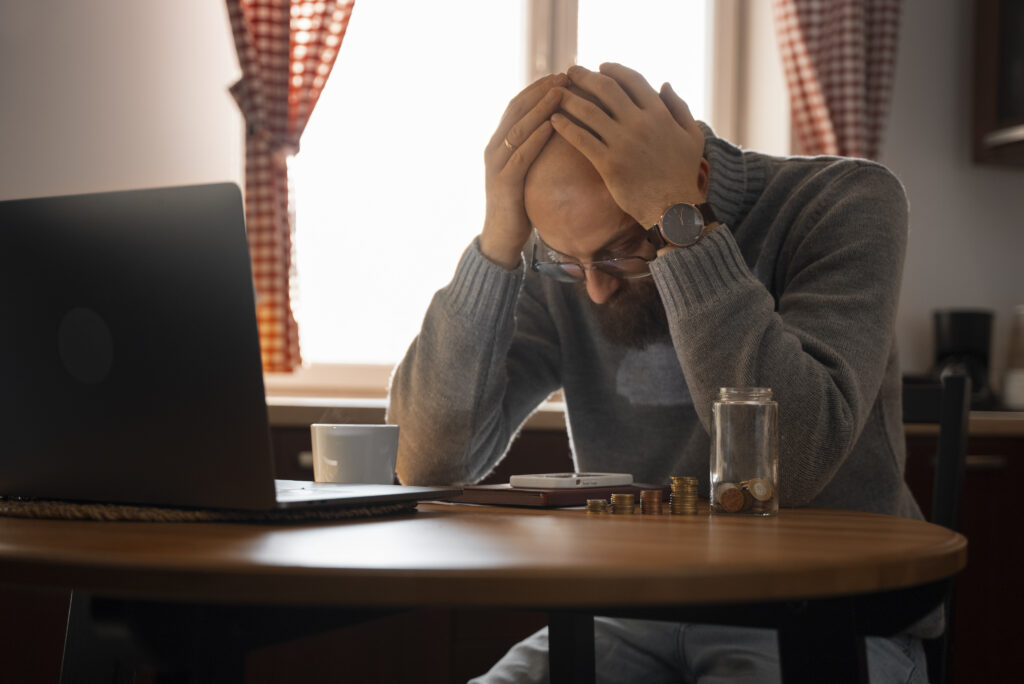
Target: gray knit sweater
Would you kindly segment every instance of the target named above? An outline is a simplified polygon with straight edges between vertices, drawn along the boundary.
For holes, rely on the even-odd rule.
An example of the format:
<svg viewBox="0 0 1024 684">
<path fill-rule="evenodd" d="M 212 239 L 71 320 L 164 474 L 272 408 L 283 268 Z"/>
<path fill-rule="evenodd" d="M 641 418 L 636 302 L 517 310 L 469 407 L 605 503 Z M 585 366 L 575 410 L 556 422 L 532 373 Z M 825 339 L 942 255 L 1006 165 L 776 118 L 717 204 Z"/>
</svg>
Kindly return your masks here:
<svg viewBox="0 0 1024 684">
<path fill-rule="evenodd" d="M 703 497 L 708 494 L 711 406 L 721 386 L 769 386 L 780 407 L 780 504 L 844 508 L 918 518 L 922 516 L 905 483 L 899 371 L 893 332 L 907 229 L 907 204 L 901 183 L 882 166 L 868 161 L 826 157 L 784 158 L 743 151 L 705 130 L 710 172 L 709 200 L 723 225 L 693 247 L 671 251 L 652 263 L 652 273 L 667 311 L 671 336 L 641 351 L 613 346 L 602 339 L 578 289 L 520 268 L 508 271 L 483 258 L 475 242 L 463 255 L 452 282 L 434 296 L 419 334 L 393 376 L 387 421 L 401 425 L 398 470 L 402 482 L 420 484 L 465 483 L 482 479 L 502 457 L 527 416 L 556 389 L 563 388 L 573 453 L 578 470 L 629 472 L 640 482 L 665 483 L 672 474 L 698 476 Z"/>
</svg>

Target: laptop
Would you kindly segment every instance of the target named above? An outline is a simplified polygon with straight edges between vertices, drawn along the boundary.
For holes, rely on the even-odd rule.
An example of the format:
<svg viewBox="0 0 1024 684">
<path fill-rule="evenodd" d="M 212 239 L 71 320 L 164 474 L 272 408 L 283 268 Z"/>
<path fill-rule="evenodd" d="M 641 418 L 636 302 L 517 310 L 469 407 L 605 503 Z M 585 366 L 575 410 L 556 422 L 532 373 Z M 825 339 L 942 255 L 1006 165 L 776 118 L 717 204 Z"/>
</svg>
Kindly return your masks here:
<svg viewBox="0 0 1024 684">
<path fill-rule="evenodd" d="M 0 202 L 0 496 L 223 509 L 267 510 L 305 506 L 363 505 L 448 498 L 460 488 L 333 484 L 275 480 L 257 329 L 255 299 L 241 193 L 236 185 L 228 183 L 19 200 Z"/>
</svg>

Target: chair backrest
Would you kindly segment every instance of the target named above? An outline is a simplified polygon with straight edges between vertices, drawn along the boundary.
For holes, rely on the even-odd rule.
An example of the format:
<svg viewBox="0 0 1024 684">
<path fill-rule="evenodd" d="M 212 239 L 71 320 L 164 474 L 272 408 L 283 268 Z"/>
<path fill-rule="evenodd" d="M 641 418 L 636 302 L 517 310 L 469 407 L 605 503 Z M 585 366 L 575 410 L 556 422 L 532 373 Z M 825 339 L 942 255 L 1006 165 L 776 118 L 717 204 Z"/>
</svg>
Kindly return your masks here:
<svg viewBox="0 0 1024 684">
<path fill-rule="evenodd" d="M 904 381 L 903 402 L 904 423 L 938 423 L 939 431 L 933 490 L 931 522 L 959 531 L 959 514 L 962 495 L 967 445 L 971 389 L 971 379 L 964 375 L 947 375 L 939 382 Z M 940 638 L 924 640 L 929 679 L 933 684 L 946 684 L 950 679 L 950 664 L 953 615 L 953 589 L 951 584 L 944 601 L 946 628 Z"/>
<path fill-rule="evenodd" d="M 939 431 L 933 488 L 931 522 L 959 531 L 959 514 L 962 495 L 967 444 L 971 389 L 970 378 L 964 375 L 947 375 L 939 382 L 905 382 L 904 387 L 903 410 L 905 423 L 930 423 L 939 425 Z"/>
</svg>

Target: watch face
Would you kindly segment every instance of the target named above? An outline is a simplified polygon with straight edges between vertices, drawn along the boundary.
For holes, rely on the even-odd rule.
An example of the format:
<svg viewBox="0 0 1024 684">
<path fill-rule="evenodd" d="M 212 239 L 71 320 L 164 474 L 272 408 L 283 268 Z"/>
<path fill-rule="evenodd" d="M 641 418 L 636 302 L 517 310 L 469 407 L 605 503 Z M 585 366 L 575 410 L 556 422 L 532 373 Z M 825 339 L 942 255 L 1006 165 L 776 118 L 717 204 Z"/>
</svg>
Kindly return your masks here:
<svg viewBox="0 0 1024 684">
<path fill-rule="evenodd" d="M 700 237 L 703 231 L 704 225 L 703 217 L 696 207 L 690 204 L 676 204 L 667 210 L 662 218 L 661 227 L 665 239 L 677 246 L 688 246 L 694 244 Z"/>
</svg>

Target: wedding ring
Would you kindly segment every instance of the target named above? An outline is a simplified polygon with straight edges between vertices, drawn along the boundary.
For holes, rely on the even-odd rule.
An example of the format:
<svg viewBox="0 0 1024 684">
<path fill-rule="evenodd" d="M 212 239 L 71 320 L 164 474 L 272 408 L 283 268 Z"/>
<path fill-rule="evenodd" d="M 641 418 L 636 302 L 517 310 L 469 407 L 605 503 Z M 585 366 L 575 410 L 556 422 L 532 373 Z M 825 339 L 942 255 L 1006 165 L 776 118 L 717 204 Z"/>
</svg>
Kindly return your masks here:
<svg viewBox="0 0 1024 684">
<path fill-rule="evenodd" d="M 503 139 L 503 141 L 506 148 L 511 154 L 515 151 L 515 146 L 511 144 L 507 137 Z"/>
</svg>

